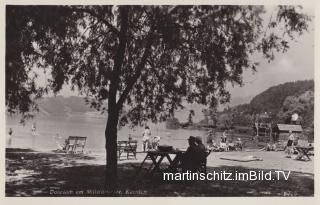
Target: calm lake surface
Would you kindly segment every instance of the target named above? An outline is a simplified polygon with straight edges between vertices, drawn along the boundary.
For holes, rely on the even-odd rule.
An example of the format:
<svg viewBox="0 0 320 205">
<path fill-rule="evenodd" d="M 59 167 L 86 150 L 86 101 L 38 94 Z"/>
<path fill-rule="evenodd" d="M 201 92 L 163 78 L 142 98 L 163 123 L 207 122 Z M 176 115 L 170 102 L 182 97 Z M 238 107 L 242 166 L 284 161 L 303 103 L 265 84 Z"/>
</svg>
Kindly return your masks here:
<svg viewBox="0 0 320 205">
<path fill-rule="evenodd" d="M 105 141 L 104 134 L 106 122 L 106 118 L 99 118 L 91 117 L 81 114 L 77 115 L 61 116 L 46 116 L 36 117 L 25 122 L 25 125 L 19 124 L 20 118 L 16 116 L 14 117 L 6 116 L 6 134 L 8 135 L 9 128 L 13 128 L 12 140 L 11 147 L 20 148 L 31 148 L 43 151 L 53 150 L 58 148 L 57 142 L 62 143 L 69 136 L 87 136 L 87 142 L 86 149 L 93 152 L 105 152 Z M 148 123 L 152 133 L 152 136 L 160 136 L 161 138 L 160 144 L 170 145 L 176 148 L 184 149 L 188 147 L 187 138 L 191 135 L 196 136 L 200 136 L 204 138 L 206 133 L 204 131 L 183 129 L 173 130 L 165 128 L 165 123 L 156 124 Z M 133 139 L 138 140 L 138 150 L 142 150 L 142 133 L 144 129 L 143 127 L 137 127 L 133 129 L 128 127 L 123 127 L 118 132 L 118 140 L 127 140 L 130 133 L 133 137 Z M 36 135 L 33 140 L 31 129 L 33 123 L 36 123 Z M 60 137 L 56 137 L 58 133 Z"/>
</svg>

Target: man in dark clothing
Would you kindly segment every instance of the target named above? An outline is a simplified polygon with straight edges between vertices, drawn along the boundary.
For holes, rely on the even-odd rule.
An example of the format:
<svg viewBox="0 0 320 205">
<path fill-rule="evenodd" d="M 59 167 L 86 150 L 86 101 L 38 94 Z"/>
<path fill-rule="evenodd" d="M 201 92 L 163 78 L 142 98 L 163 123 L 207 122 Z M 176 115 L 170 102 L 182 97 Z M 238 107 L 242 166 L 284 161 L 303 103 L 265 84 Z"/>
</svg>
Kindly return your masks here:
<svg viewBox="0 0 320 205">
<path fill-rule="evenodd" d="M 207 154 L 206 152 L 206 148 L 204 144 L 202 142 L 202 138 L 199 136 L 196 137 L 196 142 L 198 149 L 198 154 L 200 162 L 201 163 L 206 163 Z"/>
<path fill-rule="evenodd" d="M 182 163 L 182 167 L 183 171 L 189 170 L 190 171 L 195 171 L 198 165 L 197 162 L 197 157 L 198 149 L 196 144 L 195 141 L 196 138 L 194 136 L 190 136 L 188 139 L 189 146 L 183 156 Z"/>
<path fill-rule="evenodd" d="M 190 171 L 194 171 L 198 170 L 201 164 L 206 157 L 205 152 L 205 148 L 201 141 L 202 146 L 196 143 L 197 139 L 193 136 L 190 136 L 188 140 L 189 144 L 189 146 L 183 157 L 182 163 L 182 167 L 183 171 L 189 170 Z"/>
</svg>

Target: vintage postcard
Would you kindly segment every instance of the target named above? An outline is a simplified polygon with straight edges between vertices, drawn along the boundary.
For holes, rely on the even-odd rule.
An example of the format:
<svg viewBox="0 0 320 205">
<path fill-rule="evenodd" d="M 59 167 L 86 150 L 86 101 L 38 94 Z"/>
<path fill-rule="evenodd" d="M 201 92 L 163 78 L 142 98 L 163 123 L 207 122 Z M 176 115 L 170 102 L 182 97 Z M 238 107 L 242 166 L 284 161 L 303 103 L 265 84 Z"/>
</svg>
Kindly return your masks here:
<svg viewBox="0 0 320 205">
<path fill-rule="evenodd" d="M 143 2 L 127 3 L 83 1 L 70 2 L 56 1 L 47 5 L 43 3 L 8 1 L 3 6 L 3 57 L 4 104 L 3 111 L 4 171 L 4 196 L 7 200 L 24 197 L 74 198 L 91 197 L 99 198 L 160 197 L 169 199 L 195 197 L 214 203 L 231 197 L 250 198 L 270 198 L 274 201 L 306 197 L 309 204 L 316 204 L 316 147 L 315 102 L 316 80 L 315 66 L 316 28 L 316 3 L 311 1 L 293 3 L 279 2 L 253 4 L 249 2 L 202 2 L 180 3 Z"/>
</svg>

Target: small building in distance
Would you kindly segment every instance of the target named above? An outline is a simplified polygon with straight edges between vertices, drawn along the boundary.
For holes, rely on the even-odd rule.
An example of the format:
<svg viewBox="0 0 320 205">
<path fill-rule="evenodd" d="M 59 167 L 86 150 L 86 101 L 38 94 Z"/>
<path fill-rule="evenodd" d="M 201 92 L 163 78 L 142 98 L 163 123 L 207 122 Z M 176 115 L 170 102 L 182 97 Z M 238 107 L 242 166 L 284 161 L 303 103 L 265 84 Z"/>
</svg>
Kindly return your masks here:
<svg viewBox="0 0 320 205">
<path fill-rule="evenodd" d="M 303 129 L 301 125 L 297 124 L 276 124 L 275 128 L 273 129 L 274 135 L 274 140 L 277 141 L 283 141 L 287 140 L 289 135 L 289 131 L 292 131 L 297 137 L 301 137 L 303 132 Z"/>
</svg>

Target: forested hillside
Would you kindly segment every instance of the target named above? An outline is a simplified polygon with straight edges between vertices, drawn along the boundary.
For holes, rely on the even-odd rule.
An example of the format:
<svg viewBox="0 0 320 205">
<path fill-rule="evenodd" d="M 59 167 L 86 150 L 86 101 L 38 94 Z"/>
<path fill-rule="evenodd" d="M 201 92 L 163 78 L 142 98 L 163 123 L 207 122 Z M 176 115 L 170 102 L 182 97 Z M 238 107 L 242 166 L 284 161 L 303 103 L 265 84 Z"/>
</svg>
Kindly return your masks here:
<svg viewBox="0 0 320 205">
<path fill-rule="evenodd" d="M 314 81 L 312 80 L 307 80 L 305 81 L 301 81 L 289 82 L 275 86 L 271 87 L 270 88 L 254 97 L 249 104 L 250 104 L 250 107 L 251 111 L 256 112 L 266 112 L 278 113 L 282 107 L 283 103 L 288 96 L 298 96 L 305 92 L 306 91 L 314 91 Z"/>
<path fill-rule="evenodd" d="M 300 81 L 290 82 L 274 86 L 261 93 L 254 97 L 250 103 L 236 106 L 226 109 L 219 114 L 218 120 L 224 118 L 228 118 L 228 121 L 232 121 L 233 125 L 248 126 L 253 123 L 256 114 L 267 113 L 271 116 L 274 122 L 281 123 L 289 123 L 291 118 L 291 114 L 297 113 L 300 117 L 300 121 L 304 128 L 309 128 L 313 127 L 314 113 L 314 80 L 307 80 L 305 81 Z"/>
</svg>

